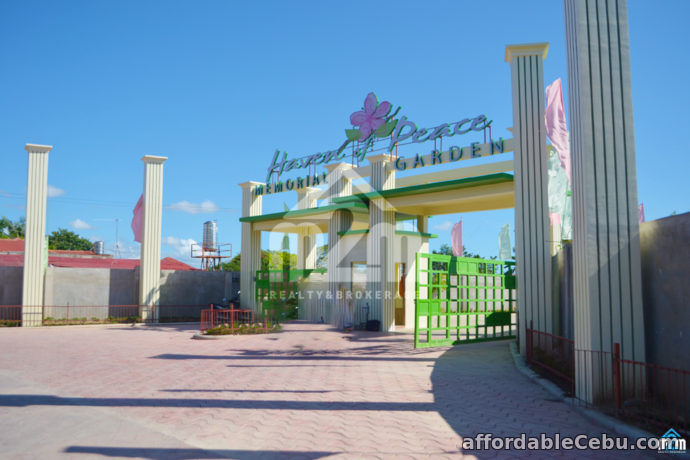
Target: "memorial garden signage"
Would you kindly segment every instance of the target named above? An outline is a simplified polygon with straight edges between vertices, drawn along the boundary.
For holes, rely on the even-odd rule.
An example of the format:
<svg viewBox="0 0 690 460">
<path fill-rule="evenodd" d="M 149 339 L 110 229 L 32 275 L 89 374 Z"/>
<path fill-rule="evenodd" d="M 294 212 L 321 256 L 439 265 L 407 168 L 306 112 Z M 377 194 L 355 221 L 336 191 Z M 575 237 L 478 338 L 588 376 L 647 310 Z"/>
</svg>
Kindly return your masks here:
<svg viewBox="0 0 690 460">
<path fill-rule="evenodd" d="M 484 114 L 450 123 L 444 123 L 431 128 L 420 128 L 405 116 L 398 117 L 401 107 L 394 109 L 390 102 L 386 101 L 379 103 L 377 96 L 372 92 L 366 96 L 362 109 L 351 114 L 350 119 L 353 128 L 345 130 L 345 140 L 338 148 L 305 156 L 289 158 L 287 151 L 276 150 L 267 171 L 266 185 L 255 188 L 255 194 L 260 195 L 298 189 L 322 184 L 326 182 L 326 173 L 313 174 L 286 180 L 280 180 L 284 173 L 328 164 L 351 157 L 353 161 L 363 161 L 368 153 L 379 152 L 391 152 L 398 146 L 438 140 L 489 128 L 492 122 Z M 449 162 L 474 156 L 477 143 L 472 143 L 469 148 L 469 155 L 463 157 L 463 149 L 455 146 L 446 153 Z M 414 168 L 425 165 L 418 154 L 415 159 L 398 158 L 395 165 L 397 170 L 406 170 L 409 164 Z M 435 151 L 433 164 L 442 163 L 444 152 Z M 495 145 L 502 151 L 502 140 Z"/>
</svg>

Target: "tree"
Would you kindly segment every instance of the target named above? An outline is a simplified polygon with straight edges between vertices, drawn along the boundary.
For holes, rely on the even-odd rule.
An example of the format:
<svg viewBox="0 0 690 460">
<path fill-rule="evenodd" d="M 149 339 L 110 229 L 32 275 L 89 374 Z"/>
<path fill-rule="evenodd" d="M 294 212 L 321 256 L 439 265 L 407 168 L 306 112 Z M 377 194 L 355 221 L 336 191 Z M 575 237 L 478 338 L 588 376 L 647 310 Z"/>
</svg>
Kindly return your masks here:
<svg viewBox="0 0 690 460">
<path fill-rule="evenodd" d="M 432 253 L 434 254 L 449 255 L 453 256 L 452 249 L 449 244 L 443 243 L 438 250 L 433 250 Z"/>
<path fill-rule="evenodd" d="M 0 238 L 24 238 L 25 234 L 25 217 L 21 217 L 16 223 L 7 218 L 3 216 L 0 220 Z"/>
<path fill-rule="evenodd" d="M 49 249 L 60 250 L 77 250 L 88 251 L 93 249 L 93 243 L 87 239 L 80 236 L 75 233 L 61 228 L 56 231 L 53 231 L 49 236 Z"/>
<path fill-rule="evenodd" d="M 296 254 L 291 254 L 285 251 L 271 250 L 261 250 L 261 271 L 272 270 L 294 269 L 297 265 L 297 258 Z M 238 254 L 229 261 L 221 265 L 223 271 L 241 271 L 241 254 Z"/>
<path fill-rule="evenodd" d="M 240 271 L 241 258 L 241 254 L 237 254 L 236 256 L 232 258 L 229 262 L 222 263 L 221 266 L 222 271 Z"/>
</svg>

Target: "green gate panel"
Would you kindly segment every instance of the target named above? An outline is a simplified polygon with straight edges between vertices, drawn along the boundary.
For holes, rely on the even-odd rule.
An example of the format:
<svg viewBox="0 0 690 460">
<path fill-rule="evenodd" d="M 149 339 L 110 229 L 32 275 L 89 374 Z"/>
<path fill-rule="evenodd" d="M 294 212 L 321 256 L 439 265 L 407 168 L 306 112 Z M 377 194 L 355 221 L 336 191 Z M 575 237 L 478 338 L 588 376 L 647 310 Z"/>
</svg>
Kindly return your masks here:
<svg viewBox="0 0 690 460">
<path fill-rule="evenodd" d="M 280 318 L 284 320 L 293 319 L 297 319 L 297 307 L 299 295 L 299 285 L 300 281 L 306 278 L 312 273 L 325 273 L 326 269 L 294 269 L 290 270 L 261 270 L 256 272 L 256 279 L 255 286 L 256 300 L 261 306 L 262 314 Z"/>
<path fill-rule="evenodd" d="M 516 293 L 514 262 L 418 253 L 416 257 L 415 313 L 415 348 L 439 346 L 515 337 L 517 330 Z"/>
</svg>

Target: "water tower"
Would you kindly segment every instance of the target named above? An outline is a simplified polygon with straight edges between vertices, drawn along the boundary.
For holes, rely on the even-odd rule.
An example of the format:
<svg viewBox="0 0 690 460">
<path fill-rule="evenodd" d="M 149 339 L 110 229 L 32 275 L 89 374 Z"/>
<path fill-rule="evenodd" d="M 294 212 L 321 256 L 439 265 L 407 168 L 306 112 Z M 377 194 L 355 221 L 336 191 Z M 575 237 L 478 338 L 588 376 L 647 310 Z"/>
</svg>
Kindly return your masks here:
<svg viewBox="0 0 690 460">
<path fill-rule="evenodd" d="M 215 220 L 204 222 L 203 227 L 203 238 L 202 247 L 204 251 L 213 252 L 217 250 L 217 225 Z"/>
<path fill-rule="evenodd" d="M 201 247 L 197 244 L 193 244 L 191 248 L 191 257 L 201 259 L 201 269 L 208 271 L 220 271 L 223 258 L 230 258 L 232 255 L 232 246 L 230 243 L 218 244 L 218 228 L 215 220 L 211 220 L 203 223 L 203 234 Z"/>
</svg>

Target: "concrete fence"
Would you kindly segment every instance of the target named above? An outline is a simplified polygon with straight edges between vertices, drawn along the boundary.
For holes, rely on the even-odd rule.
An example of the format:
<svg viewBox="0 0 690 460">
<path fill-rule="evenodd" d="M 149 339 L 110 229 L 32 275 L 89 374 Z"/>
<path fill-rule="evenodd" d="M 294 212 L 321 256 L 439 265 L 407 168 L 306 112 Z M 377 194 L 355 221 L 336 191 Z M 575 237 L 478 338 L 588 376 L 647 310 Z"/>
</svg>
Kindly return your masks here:
<svg viewBox="0 0 690 460">
<path fill-rule="evenodd" d="M 640 226 L 641 264 L 644 320 L 646 341 L 646 361 L 661 366 L 690 370 L 690 355 L 681 351 L 690 349 L 690 334 L 687 329 L 690 322 L 690 220 L 690 212 L 643 223 Z M 567 244 L 553 259 L 553 288 L 554 329 L 558 335 L 573 339 L 573 258 L 571 245 Z"/>
<path fill-rule="evenodd" d="M 138 305 L 139 269 L 74 268 L 56 267 L 48 267 L 45 276 L 44 303 L 46 307 L 43 317 L 63 318 L 67 313 L 66 307 L 70 306 L 69 317 L 80 317 L 104 319 L 109 316 L 126 316 L 122 306 Z M 161 273 L 160 294 L 160 305 L 167 307 L 167 314 L 173 316 L 198 317 L 200 307 L 236 297 L 239 290 L 239 272 L 173 271 L 164 269 Z M 0 305 L 22 305 L 22 267 L 0 267 Z"/>
</svg>

